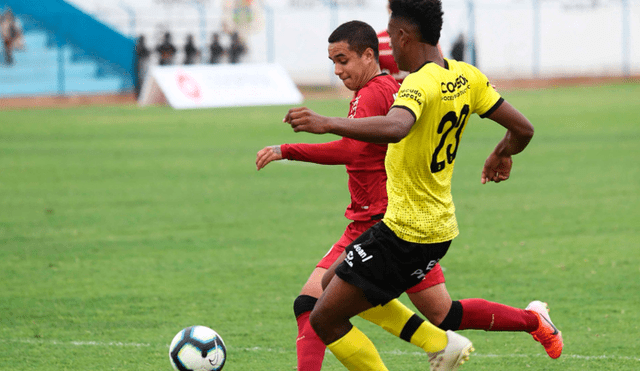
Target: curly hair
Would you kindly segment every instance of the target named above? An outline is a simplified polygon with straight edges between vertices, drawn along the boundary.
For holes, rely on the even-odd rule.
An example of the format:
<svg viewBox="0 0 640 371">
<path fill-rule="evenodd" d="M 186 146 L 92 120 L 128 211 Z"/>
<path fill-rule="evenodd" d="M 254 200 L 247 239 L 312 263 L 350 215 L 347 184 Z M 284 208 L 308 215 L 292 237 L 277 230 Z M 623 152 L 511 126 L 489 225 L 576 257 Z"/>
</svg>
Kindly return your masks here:
<svg viewBox="0 0 640 371">
<path fill-rule="evenodd" d="M 378 60 L 379 54 L 378 38 L 374 29 L 367 23 L 360 21 L 354 20 L 341 25 L 332 32 L 328 39 L 329 44 L 343 41 L 349 43 L 349 49 L 356 52 L 360 58 L 368 47 L 373 50 L 376 60 Z"/>
<path fill-rule="evenodd" d="M 390 0 L 391 17 L 396 17 L 401 18 L 416 26 L 419 30 L 422 42 L 435 46 L 439 43 L 443 21 L 443 14 L 441 0 Z"/>
</svg>

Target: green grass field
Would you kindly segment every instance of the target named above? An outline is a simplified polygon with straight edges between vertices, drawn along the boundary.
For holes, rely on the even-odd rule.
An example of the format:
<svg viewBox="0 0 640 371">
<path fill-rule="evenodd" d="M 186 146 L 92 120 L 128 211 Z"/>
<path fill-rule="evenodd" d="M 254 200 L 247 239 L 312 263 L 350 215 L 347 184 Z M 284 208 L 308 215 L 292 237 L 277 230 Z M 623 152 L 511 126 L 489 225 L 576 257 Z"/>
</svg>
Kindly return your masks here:
<svg viewBox="0 0 640 371">
<path fill-rule="evenodd" d="M 325 142 L 336 137 L 294 133 L 281 120 L 288 107 L 273 107 L 180 111 L 164 108 L 122 107 L 0 111 L 0 370 L 171 370 L 167 354 L 170 339 L 183 327 L 199 324 L 217 329 L 228 345 L 227 371 L 294 370 L 296 326 L 291 305 L 314 265 L 342 232 L 347 222 L 342 215 L 348 203 L 345 168 L 288 162 L 274 163 L 256 173 L 255 153 L 265 145 L 296 142 Z M 520 307 L 537 298 L 549 302 L 553 320 L 564 332 L 565 348 L 562 358 L 552 361 L 528 334 L 463 331 L 475 344 L 476 352 L 462 370 L 640 370 L 640 201 L 640 127 L 638 123 L 639 84 L 505 92 L 503 96 L 528 116 L 537 129 L 529 149 L 516 157 L 511 180 L 500 184 L 480 185 L 480 172 L 485 159 L 504 131 L 491 121 L 472 117 L 459 151 L 454 178 L 454 196 L 461 233 L 442 263 L 453 298 L 479 297 Z M 357 318 L 353 320 L 374 341 L 391 371 L 428 371 L 427 357 L 416 348 Z M 346 116 L 348 99 L 304 102 L 322 114 Z M 345 370 L 329 352 L 323 370 Z"/>
</svg>

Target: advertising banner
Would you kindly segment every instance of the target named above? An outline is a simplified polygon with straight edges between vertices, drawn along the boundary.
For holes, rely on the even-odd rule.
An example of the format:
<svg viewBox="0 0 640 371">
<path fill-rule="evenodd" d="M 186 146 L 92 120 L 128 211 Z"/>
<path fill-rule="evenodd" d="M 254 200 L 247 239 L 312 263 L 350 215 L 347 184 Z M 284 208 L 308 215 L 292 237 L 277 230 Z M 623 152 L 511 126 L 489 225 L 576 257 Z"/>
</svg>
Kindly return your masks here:
<svg viewBox="0 0 640 371">
<path fill-rule="evenodd" d="M 222 64 L 220 65 L 154 66 L 147 72 L 138 102 L 140 106 L 163 104 L 168 104 L 177 109 L 187 109 L 220 107 L 300 104 L 304 98 L 282 66 L 275 64 Z"/>
</svg>

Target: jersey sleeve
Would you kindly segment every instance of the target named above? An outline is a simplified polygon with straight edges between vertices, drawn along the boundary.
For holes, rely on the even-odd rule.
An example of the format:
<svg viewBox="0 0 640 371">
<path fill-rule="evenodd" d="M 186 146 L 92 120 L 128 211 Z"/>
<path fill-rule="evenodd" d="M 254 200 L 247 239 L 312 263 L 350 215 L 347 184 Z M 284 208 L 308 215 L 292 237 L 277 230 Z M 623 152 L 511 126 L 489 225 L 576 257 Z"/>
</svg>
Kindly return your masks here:
<svg viewBox="0 0 640 371">
<path fill-rule="evenodd" d="M 392 108 L 400 108 L 408 110 L 414 117 L 417 122 L 422 112 L 422 108 L 427 104 L 427 95 L 415 74 L 409 74 L 404 80 L 398 92 L 396 100 L 393 104 Z"/>
<path fill-rule="evenodd" d="M 354 145 L 354 141 L 343 139 L 331 142 L 318 144 L 285 144 L 281 145 L 282 155 L 284 159 L 308 162 L 326 165 L 345 165 L 351 163 L 354 159 L 358 158 L 361 148 Z"/>
<path fill-rule="evenodd" d="M 496 110 L 501 105 L 504 100 L 496 90 L 485 75 L 481 71 L 474 67 L 473 70 L 474 74 L 473 76 L 474 80 L 473 84 L 472 93 L 474 96 L 475 106 L 474 104 L 473 112 L 477 113 L 480 117 L 484 118 L 488 116 Z"/>
</svg>

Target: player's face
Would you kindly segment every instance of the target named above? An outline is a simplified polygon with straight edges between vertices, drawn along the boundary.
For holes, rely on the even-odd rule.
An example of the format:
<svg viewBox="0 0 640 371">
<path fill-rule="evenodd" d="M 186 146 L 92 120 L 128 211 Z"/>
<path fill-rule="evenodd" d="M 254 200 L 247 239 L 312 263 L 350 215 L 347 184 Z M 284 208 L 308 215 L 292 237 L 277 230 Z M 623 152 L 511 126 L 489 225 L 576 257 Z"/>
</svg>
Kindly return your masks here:
<svg viewBox="0 0 640 371">
<path fill-rule="evenodd" d="M 356 91 L 363 87 L 368 81 L 368 71 L 369 67 L 367 54 L 365 53 L 360 57 L 357 52 L 350 50 L 348 42 L 340 41 L 341 42 L 331 43 L 328 48 L 329 58 L 334 62 L 334 73 L 342 80 L 345 87 L 353 91 Z"/>
<path fill-rule="evenodd" d="M 407 70 L 401 50 L 401 46 L 400 37 L 402 33 L 401 30 L 400 24 L 395 18 L 390 18 L 387 31 L 388 31 L 390 38 L 390 46 L 392 50 L 392 54 L 395 61 L 397 65 L 400 70 Z"/>
</svg>

